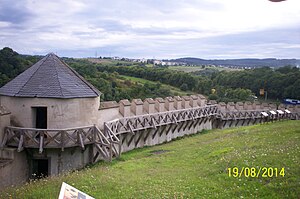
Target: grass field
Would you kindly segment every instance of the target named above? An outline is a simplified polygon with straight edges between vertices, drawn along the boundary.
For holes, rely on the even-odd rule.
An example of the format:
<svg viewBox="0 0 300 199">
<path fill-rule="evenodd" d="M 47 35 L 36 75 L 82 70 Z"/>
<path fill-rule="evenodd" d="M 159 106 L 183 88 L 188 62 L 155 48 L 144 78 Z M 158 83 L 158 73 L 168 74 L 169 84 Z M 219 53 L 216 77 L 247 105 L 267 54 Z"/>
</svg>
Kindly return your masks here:
<svg viewBox="0 0 300 199">
<path fill-rule="evenodd" d="M 178 88 L 165 84 L 163 84 L 159 82 L 161 85 L 163 89 L 164 88 L 165 88 L 169 90 L 173 93 L 177 93 L 177 94 L 182 96 L 185 95 L 190 95 L 194 93 L 190 91 L 188 92 L 183 91 Z M 133 77 L 131 76 L 119 75 L 124 78 L 132 81 L 135 82 L 143 84 L 147 83 L 152 84 L 154 84 L 159 83 L 141 78 Z"/>
<path fill-rule="evenodd" d="M 66 182 L 96 198 L 273 198 L 300 198 L 300 121 L 285 121 L 281 122 L 221 130 L 205 131 L 196 135 L 177 140 L 166 144 L 134 150 L 123 154 L 120 160 L 115 160 L 111 163 L 99 163 L 89 168 L 57 177 L 52 177 L 15 188 L 11 188 L 0 194 L 0 198 L 36 198 L 57 198 L 62 182 Z M 262 177 L 262 172 L 258 176 L 246 177 L 244 171 L 240 177 L 229 177 L 228 168 L 256 168 L 256 175 L 260 167 L 273 168 L 273 176 Z M 284 169 L 284 176 L 278 172 L 275 178 L 275 167 L 279 170 Z"/>
</svg>

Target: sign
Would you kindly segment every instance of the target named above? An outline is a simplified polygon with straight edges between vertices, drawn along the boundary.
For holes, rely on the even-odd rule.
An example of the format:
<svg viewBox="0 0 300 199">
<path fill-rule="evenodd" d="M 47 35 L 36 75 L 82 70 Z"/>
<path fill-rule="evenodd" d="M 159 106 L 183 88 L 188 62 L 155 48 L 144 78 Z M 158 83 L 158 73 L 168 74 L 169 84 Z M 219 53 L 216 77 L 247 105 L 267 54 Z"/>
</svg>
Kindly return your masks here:
<svg viewBox="0 0 300 199">
<path fill-rule="evenodd" d="M 71 186 L 64 182 L 63 181 L 60 192 L 59 197 L 58 199 L 96 199 L 86 194 Z"/>
<path fill-rule="evenodd" d="M 260 95 L 263 96 L 264 94 L 264 89 L 260 89 Z"/>
<path fill-rule="evenodd" d="M 261 113 L 264 117 L 268 117 L 269 115 L 265 112 L 261 112 Z"/>
</svg>

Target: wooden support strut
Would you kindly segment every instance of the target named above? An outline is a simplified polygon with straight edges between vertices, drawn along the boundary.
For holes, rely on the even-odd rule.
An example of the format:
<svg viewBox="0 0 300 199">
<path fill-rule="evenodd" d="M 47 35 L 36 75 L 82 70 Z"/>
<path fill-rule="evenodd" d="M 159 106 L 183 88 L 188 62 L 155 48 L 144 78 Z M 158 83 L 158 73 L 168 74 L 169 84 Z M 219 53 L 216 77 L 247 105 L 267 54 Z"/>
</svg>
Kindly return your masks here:
<svg viewBox="0 0 300 199">
<path fill-rule="evenodd" d="M 151 117 L 151 121 L 153 128 L 157 129 L 155 128 L 157 128 L 155 124 L 155 121 L 153 117 Z"/>
<path fill-rule="evenodd" d="M 78 132 L 78 140 L 80 145 L 83 151 L 85 149 L 84 142 L 83 143 L 82 133 L 80 132 Z"/>
<path fill-rule="evenodd" d="M 18 146 L 18 150 L 16 151 L 21 152 L 24 148 L 23 147 L 24 137 L 24 133 L 22 132 L 21 131 L 20 138 Z"/>
<path fill-rule="evenodd" d="M 39 153 L 42 154 L 43 150 L 44 136 L 44 132 L 40 132 L 39 148 Z"/>
<path fill-rule="evenodd" d="M 133 129 L 133 128 L 129 122 L 128 125 L 128 126 L 132 135 L 135 135 L 135 133 Z"/>
</svg>

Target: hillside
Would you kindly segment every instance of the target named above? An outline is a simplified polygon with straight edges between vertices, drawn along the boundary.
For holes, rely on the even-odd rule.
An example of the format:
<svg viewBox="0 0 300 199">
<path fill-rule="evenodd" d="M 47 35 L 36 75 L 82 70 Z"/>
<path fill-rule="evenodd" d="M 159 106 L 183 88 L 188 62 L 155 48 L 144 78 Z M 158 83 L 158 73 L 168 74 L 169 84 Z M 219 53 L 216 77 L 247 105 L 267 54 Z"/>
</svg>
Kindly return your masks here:
<svg viewBox="0 0 300 199">
<path fill-rule="evenodd" d="M 275 70 L 266 67 L 249 70 L 241 70 L 216 67 L 203 66 L 193 67 L 185 67 L 185 66 L 165 68 L 157 67 L 148 67 L 143 63 L 106 59 L 85 59 L 63 58 L 65 62 L 103 93 L 101 96 L 101 101 L 118 101 L 124 99 L 130 99 L 139 98 L 143 99 L 148 98 L 164 97 L 178 95 L 184 95 L 193 93 L 197 93 L 205 95 L 211 100 L 227 102 L 232 101 L 236 102 L 241 101 L 254 100 L 251 96 L 255 95 L 259 96 L 260 89 L 264 88 L 267 93 L 267 98 L 279 102 L 285 98 L 289 98 L 300 99 L 300 69 L 295 67 L 285 66 Z M 29 56 L 21 55 L 9 48 L 3 48 L 0 52 L 0 86 L 2 86 L 42 58 L 38 56 Z M 266 98 L 262 95 L 261 99 Z M 213 94 L 212 90 L 216 91 Z"/>
<path fill-rule="evenodd" d="M 44 179 L 16 188 L 11 188 L 0 194 L 0 198 L 57 198 L 62 182 L 66 182 L 96 198 L 273 198 L 299 198 L 300 194 L 300 170 L 299 166 L 300 160 L 300 121 L 283 121 L 280 122 L 222 130 L 205 131 L 199 134 L 157 146 L 139 149 L 123 154 L 120 160 L 115 160 L 111 163 L 101 163 L 86 169 L 61 176 Z M 259 169 L 264 167 L 269 168 L 269 172 L 259 174 L 252 177 L 245 177 L 245 172 L 236 177 L 233 171 L 230 178 L 228 171 L 235 167 L 239 169 L 256 168 L 255 174 L 257 174 Z"/>
<path fill-rule="evenodd" d="M 171 61 L 175 62 L 179 62 L 194 65 L 212 65 L 221 66 L 219 65 L 226 66 L 249 67 L 254 67 L 252 68 L 259 67 L 265 67 L 263 66 L 273 67 L 278 68 L 276 67 L 281 67 L 289 65 L 294 66 L 300 65 L 300 60 L 298 59 L 277 59 L 273 58 L 263 59 L 227 59 L 221 60 L 215 59 L 209 60 L 196 58 L 188 57 L 186 58 L 182 58 L 170 60 Z"/>
</svg>

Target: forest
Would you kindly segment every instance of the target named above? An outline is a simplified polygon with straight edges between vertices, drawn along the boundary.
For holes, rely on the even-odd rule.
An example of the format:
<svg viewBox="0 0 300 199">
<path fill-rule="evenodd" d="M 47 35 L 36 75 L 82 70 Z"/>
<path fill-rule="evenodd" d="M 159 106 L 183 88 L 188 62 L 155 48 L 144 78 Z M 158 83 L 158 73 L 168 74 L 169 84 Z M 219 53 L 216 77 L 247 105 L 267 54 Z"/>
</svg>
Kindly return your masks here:
<svg viewBox="0 0 300 199">
<path fill-rule="evenodd" d="M 144 99 L 149 97 L 153 98 L 170 96 L 174 95 L 199 93 L 208 96 L 209 99 L 226 102 L 231 101 L 240 101 L 253 100 L 252 96 L 255 95 L 259 96 L 259 90 L 263 88 L 266 92 L 269 99 L 280 101 L 285 98 L 291 98 L 300 99 L 300 72 L 299 68 L 289 66 L 285 66 L 275 69 L 264 67 L 247 70 L 235 71 L 215 71 L 207 75 L 202 75 L 171 70 L 167 68 L 153 67 L 148 67 L 140 63 L 131 63 L 119 61 L 109 61 L 93 63 L 86 59 L 62 58 L 66 63 L 73 68 L 103 93 L 101 97 L 103 101 L 139 98 Z M 2 86 L 39 60 L 41 56 L 29 56 L 21 55 L 7 47 L 0 50 L 0 86 Z M 144 83 L 124 78 L 124 76 L 133 77 L 150 80 Z M 178 88 L 179 91 L 174 91 L 170 86 Z"/>
</svg>

